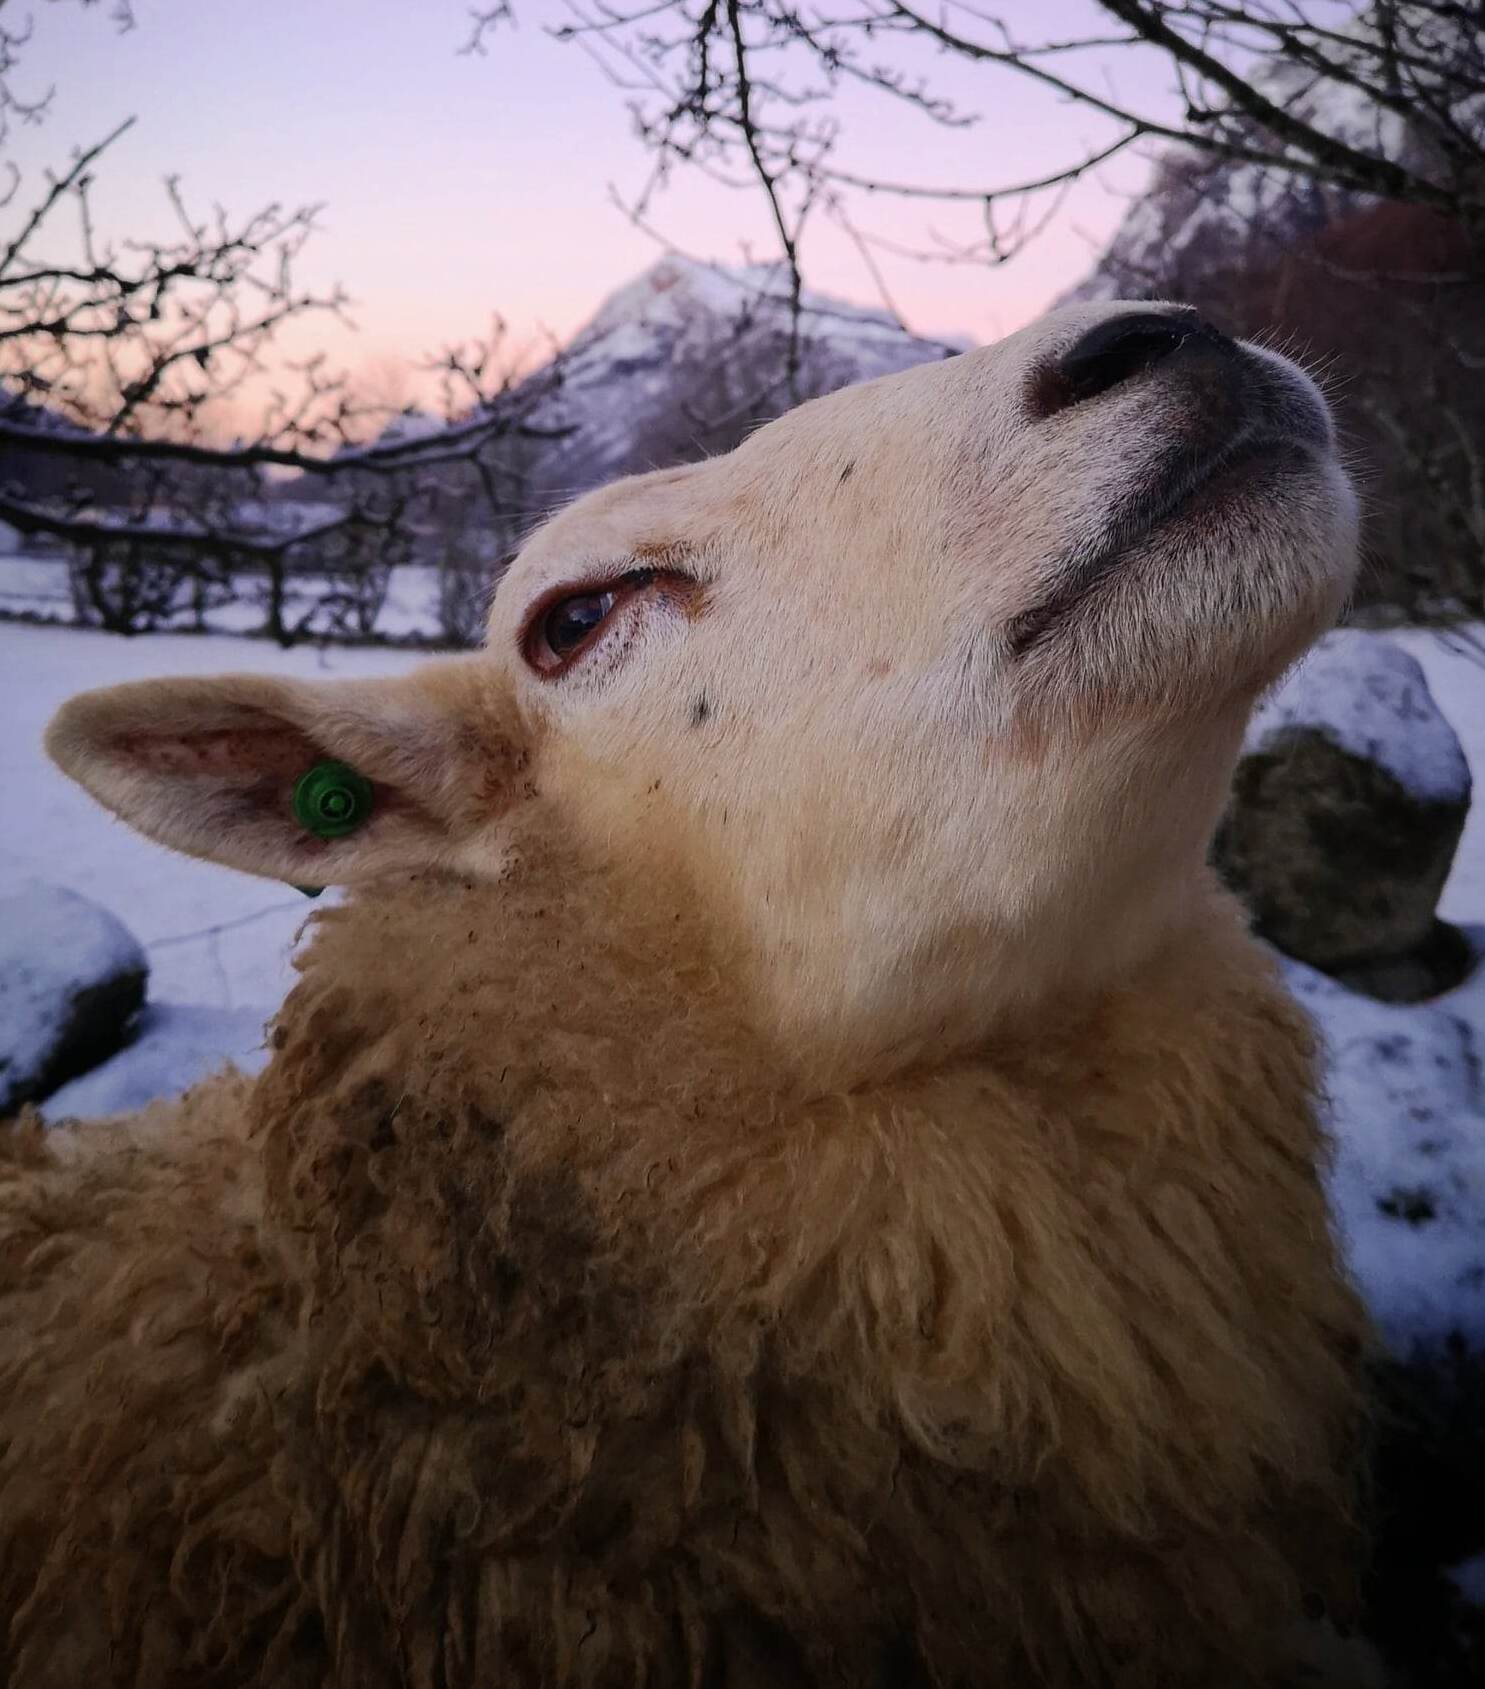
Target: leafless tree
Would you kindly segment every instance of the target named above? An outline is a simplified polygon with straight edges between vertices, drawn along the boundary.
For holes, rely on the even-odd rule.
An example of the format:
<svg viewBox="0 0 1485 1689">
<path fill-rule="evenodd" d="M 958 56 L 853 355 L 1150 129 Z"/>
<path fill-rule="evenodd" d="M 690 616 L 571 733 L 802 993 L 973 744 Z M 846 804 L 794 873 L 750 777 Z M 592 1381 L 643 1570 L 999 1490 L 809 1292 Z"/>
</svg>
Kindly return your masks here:
<svg viewBox="0 0 1485 1689">
<path fill-rule="evenodd" d="M 658 183 L 679 164 L 704 169 L 734 183 L 752 178 L 768 198 L 786 261 L 798 255 L 803 220 L 816 209 L 838 214 L 853 195 L 974 206 L 983 218 L 983 239 L 973 246 L 925 248 L 941 257 L 1003 262 L 1036 230 L 1059 190 L 1142 140 L 1164 141 L 1373 197 L 1425 206 L 1461 220 L 1478 233 L 1485 214 L 1485 7 L 1477 0 L 1382 0 L 1363 8 L 1338 0 L 1094 0 L 1108 26 L 1066 39 L 1025 39 L 1007 20 L 965 0 L 924 7 L 881 0 L 566 0 L 570 18 L 553 33 L 586 49 L 630 95 L 638 132 L 654 151 Z M 960 184 L 859 174 L 839 160 L 845 136 L 835 97 L 862 88 L 943 128 L 965 128 L 981 119 L 936 90 L 931 75 L 902 69 L 911 52 L 926 47 L 943 57 L 1031 79 L 1102 126 L 1098 143 L 1029 178 Z M 1278 96 L 1264 70 L 1276 59 L 1290 64 L 1309 82 L 1349 90 L 1378 114 L 1374 141 L 1339 138 L 1320 121 L 1296 113 L 1301 87 L 1290 85 Z M 1122 100 L 1106 76 L 1113 55 L 1135 49 L 1164 54 L 1180 97 L 1180 117 Z M 1407 129 L 1406 148 L 1388 146 L 1388 117 Z M 483 16 L 487 29 L 509 14 L 504 7 Z"/>
<path fill-rule="evenodd" d="M 346 295 L 299 285 L 295 265 L 315 229 L 319 207 L 270 205 L 244 218 L 195 211 L 179 178 L 164 182 L 162 203 L 173 228 L 163 239 L 101 239 L 93 205 L 126 122 L 31 182 L 7 154 L 13 128 L 45 120 L 52 94 L 27 88 L 24 61 L 32 24 L 10 25 L 8 0 L 0 0 L 0 187 L 15 216 L 15 233 L 0 243 L 0 522 L 60 545 L 70 561 L 74 606 L 83 618 L 126 633 L 205 612 L 225 600 L 247 596 L 261 603 L 266 631 L 286 642 L 310 632 L 369 633 L 391 567 L 415 555 L 430 503 L 456 485 L 502 530 L 520 521 L 521 492 L 513 445 L 543 432 L 531 416 L 560 375 L 554 368 L 543 382 L 514 382 L 501 324 L 472 346 L 447 348 L 424 367 L 438 380 L 444 425 L 415 432 L 386 428 L 393 417 L 317 356 L 296 364 L 273 361 L 276 334 L 290 320 L 346 314 Z M 225 419 L 267 385 L 255 427 L 224 440 Z M 119 30 L 135 27 L 127 2 L 107 14 Z M 314 503 L 294 495 L 295 478 L 317 490 Z"/>
</svg>

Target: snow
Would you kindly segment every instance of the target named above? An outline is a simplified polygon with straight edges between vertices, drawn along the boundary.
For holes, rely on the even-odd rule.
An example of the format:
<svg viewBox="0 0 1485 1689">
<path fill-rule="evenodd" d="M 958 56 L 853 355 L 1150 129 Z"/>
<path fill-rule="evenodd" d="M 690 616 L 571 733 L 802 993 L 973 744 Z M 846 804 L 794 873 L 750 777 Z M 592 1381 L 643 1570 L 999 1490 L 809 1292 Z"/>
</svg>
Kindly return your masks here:
<svg viewBox="0 0 1485 1689">
<path fill-rule="evenodd" d="M 1252 754 L 1289 730 L 1318 727 L 1344 751 L 1382 766 L 1410 793 L 1424 802 L 1458 803 L 1469 800 L 1470 767 L 1450 723 L 1431 700 L 1423 669 L 1417 659 L 1383 634 L 1343 628 L 1326 636 L 1255 713 L 1245 737 L 1245 751 Z"/>
<path fill-rule="evenodd" d="M 0 1098 L 33 1084 L 46 1068 L 71 1022 L 77 997 L 91 987 L 148 969 L 146 959 L 137 941 L 114 914 L 72 891 L 30 876 L 7 877 L 0 899 Z"/>
<path fill-rule="evenodd" d="M 780 262 L 733 266 L 706 263 L 671 254 L 610 295 L 586 327 L 574 338 L 570 354 L 599 346 L 606 360 L 648 355 L 652 343 L 648 330 L 660 324 L 684 329 L 700 313 L 723 323 L 750 315 L 780 322 L 786 317 L 790 288 L 789 268 Z M 804 289 L 800 297 L 802 331 L 807 334 L 844 333 L 857 340 L 895 348 L 916 339 L 887 311 L 857 305 Z M 923 356 L 942 355 L 946 343 L 923 341 Z"/>
<path fill-rule="evenodd" d="M 1393 159 L 1400 158 L 1408 141 L 1403 118 L 1381 106 L 1361 86 L 1318 75 L 1310 67 L 1293 59 L 1275 58 L 1255 79 L 1255 86 L 1292 115 L 1337 140 L 1373 155 Z M 1376 58 L 1359 52 L 1353 60 L 1355 71 L 1365 80 L 1375 76 Z M 1273 149 L 1294 157 L 1297 149 L 1288 144 Z M 1358 39 L 1364 39 L 1365 24 L 1353 26 Z"/>
<path fill-rule="evenodd" d="M 0 555 L 0 611 L 58 623 L 73 622 L 73 605 L 65 558 Z M 385 600 L 375 620 L 374 632 L 380 639 L 440 640 L 438 570 L 430 566 L 407 564 L 391 570 Z M 203 611 L 204 627 L 213 632 L 249 635 L 264 627 L 264 577 L 243 572 L 234 576 L 232 601 Z M 338 585 L 332 576 L 308 571 L 292 575 L 286 595 L 286 621 L 297 626 L 307 610 Z M 163 625 L 170 630 L 195 631 L 196 615 L 183 594 L 181 608 Z"/>
<path fill-rule="evenodd" d="M 218 1009 L 176 1004 L 150 1004 L 141 1014 L 137 1036 L 127 1047 L 101 1066 L 59 1088 L 39 1108 L 44 1119 L 54 1123 L 70 1118 L 94 1119 L 137 1109 L 157 1098 L 173 1095 L 214 1074 L 229 1062 L 245 1073 L 257 1072 L 267 1061 L 263 1027 L 271 1011 Z"/>
<path fill-rule="evenodd" d="M 0 557 L 0 611 L 47 616 L 54 619 L 71 620 L 73 610 L 66 563 L 56 558 L 44 558 L 10 555 Z"/>
<path fill-rule="evenodd" d="M 781 349 L 790 327 L 788 270 L 780 263 L 725 267 L 671 254 L 614 292 L 561 354 L 557 387 L 532 412 L 542 422 L 575 424 L 573 437 L 553 444 L 537 460 L 529 483 L 543 504 L 625 473 L 673 462 L 679 438 L 688 432 L 705 439 L 730 416 L 739 421 L 755 405 L 783 407 Z M 914 336 L 888 312 L 842 301 L 805 289 L 798 322 L 800 390 L 806 397 L 950 356 L 965 343 Z M 530 377 L 539 386 L 552 380 L 550 369 Z"/>
<path fill-rule="evenodd" d="M 1302 964 L 1286 959 L 1283 967 L 1292 990 L 1320 1026 L 1330 1054 L 1327 1088 L 1337 1154 L 1328 1180 L 1332 1207 L 1352 1271 L 1383 1336 L 1398 1353 L 1435 1348 L 1456 1332 L 1474 1347 L 1485 1347 L 1485 1112 L 1474 1049 L 1481 1022 L 1473 1028 L 1443 1000 L 1404 1008 L 1359 996 Z M 1485 953 L 1485 926 L 1473 931 Z"/>
<path fill-rule="evenodd" d="M 1454 1330 L 1485 1348 L 1485 1094 L 1480 1081 L 1485 1051 L 1485 961 L 1460 987 L 1428 1003 L 1404 1007 L 1374 1002 L 1293 961 L 1284 962 L 1290 985 L 1318 1022 L 1330 1052 L 1328 1083 L 1337 1153 L 1330 1186 L 1333 1207 L 1355 1274 L 1384 1333 L 1398 1350 L 1432 1345 Z M 1347 629 L 1328 637 L 1318 663 L 1302 666 L 1278 696 L 1296 685 L 1306 712 L 1323 717 L 1350 747 L 1382 756 L 1395 771 L 1413 762 L 1412 790 L 1446 795 L 1459 777 L 1459 750 L 1470 771 L 1485 772 L 1485 654 L 1472 652 L 1470 640 L 1412 627 L 1375 635 Z M 1467 930 L 1477 954 L 1485 957 L 1485 805 L 1476 791 L 1439 907 L 1440 915 Z M 1377 688 L 1356 686 L 1362 655 L 1387 650 Z M 1416 692 L 1420 674 L 1459 743 L 1440 733 Z M 1328 671 L 1352 701 L 1344 713 L 1328 703 L 1319 684 Z"/>
<path fill-rule="evenodd" d="M 1453 1330 L 1485 1348 L 1485 1099 L 1480 1078 L 1485 1045 L 1485 964 L 1453 991 L 1429 1003 L 1405 1007 L 1374 1002 L 1293 961 L 1284 964 L 1291 986 L 1319 1023 L 1331 1055 L 1328 1083 L 1337 1154 L 1329 1189 L 1352 1267 L 1383 1332 L 1398 1350 L 1434 1344 Z M 1485 772 L 1485 661 L 1463 641 L 1425 629 L 1399 629 L 1383 635 L 1341 629 L 1274 699 L 1296 718 L 1321 717 L 1348 747 L 1379 757 L 1419 795 L 1448 796 L 1460 782 L 1460 751 L 1469 770 Z M 1478 954 L 1485 955 L 1485 802 L 1477 798 L 1471 807 L 1439 908 L 1441 915 L 1466 929 Z M 1441 732 L 1417 692 L 1420 675 L 1459 743 Z M 1343 711 L 1326 694 L 1326 675 L 1349 702 Z"/>
</svg>

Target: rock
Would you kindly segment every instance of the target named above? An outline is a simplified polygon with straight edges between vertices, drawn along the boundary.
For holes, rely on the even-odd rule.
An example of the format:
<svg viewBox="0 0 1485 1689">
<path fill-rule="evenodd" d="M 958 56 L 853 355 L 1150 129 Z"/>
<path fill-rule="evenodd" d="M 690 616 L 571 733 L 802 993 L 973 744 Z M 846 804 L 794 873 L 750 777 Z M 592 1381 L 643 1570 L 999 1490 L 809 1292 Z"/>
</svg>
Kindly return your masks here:
<svg viewBox="0 0 1485 1689">
<path fill-rule="evenodd" d="M 1351 1272 L 1388 1347 L 1400 1362 L 1443 1353 L 1452 1345 L 1485 1356 L 1485 1101 L 1481 1089 L 1479 1052 L 1468 1023 L 1439 1005 L 1390 1005 L 1356 994 L 1316 971 L 1289 960 L 1283 966 L 1292 991 L 1317 1022 L 1327 1050 L 1327 1113 L 1336 1148 L 1327 1181 L 1332 1210 Z"/>
<path fill-rule="evenodd" d="M 1284 952 L 1387 1001 L 1414 1001 L 1452 988 L 1472 966 L 1471 948 L 1435 916 L 1469 807 L 1471 782 L 1468 764 L 1453 730 L 1435 705 L 1418 662 L 1381 635 L 1347 628 L 1330 634 L 1257 711 L 1247 734 L 1229 805 L 1213 848 L 1217 868 L 1248 905 L 1257 930 Z"/>
<path fill-rule="evenodd" d="M 143 1011 L 135 1039 L 105 1063 L 56 1090 L 39 1111 L 50 1124 L 69 1118 L 91 1119 L 138 1109 L 157 1099 L 176 1095 L 230 1064 L 244 1072 L 256 1072 L 266 1061 L 264 1030 L 271 1010 L 225 1009 L 152 1003 Z"/>
<path fill-rule="evenodd" d="M 45 1096 L 68 1079 L 85 1072 L 120 1048 L 129 1037 L 131 1020 L 143 1003 L 149 964 L 139 943 L 112 914 L 76 893 L 30 879 L 0 896 L 0 1116 Z"/>
<path fill-rule="evenodd" d="M 536 371 L 517 389 L 516 402 L 535 424 L 561 432 L 549 440 L 518 443 L 528 508 L 542 508 L 631 472 L 660 468 L 730 449 L 759 424 L 807 398 L 953 355 L 963 344 L 915 336 L 889 313 L 804 290 L 797 324 L 792 320 L 788 268 L 780 263 L 717 266 L 670 253 L 611 294 L 554 363 Z M 791 345 L 797 364 L 792 382 L 786 377 Z"/>
<path fill-rule="evenodd" d="M 1460 929 L 1442 920 L 1435 920 L 1423 943 L 1405 956 L 1382 958 L 1354 964 L 1332 966 L 1330 976 L 1352 989 L 1387 1002 L 1402 1004 L 1418 1003 L 1452 989 L 1469 975 L 1478 961 L 1468 940 Z"/>
</svg>

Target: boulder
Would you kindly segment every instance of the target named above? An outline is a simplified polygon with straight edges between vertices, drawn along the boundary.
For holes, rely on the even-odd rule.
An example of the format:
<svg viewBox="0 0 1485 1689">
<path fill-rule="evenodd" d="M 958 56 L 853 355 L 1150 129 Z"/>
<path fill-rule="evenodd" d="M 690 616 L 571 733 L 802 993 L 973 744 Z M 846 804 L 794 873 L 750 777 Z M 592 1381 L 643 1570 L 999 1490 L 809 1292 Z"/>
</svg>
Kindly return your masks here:
<svg viewBox="0 0 1485 1689">
<path fill-rule="evenodd" d="M 1473 963 L 1471 947 L 1435 914 L 1468 811 L 1471 787 L 1470 769 L 1455 733 L 1434 702 L 1418 662 L 1380 634 L 1347 628 L 1330 634 L 1256 712 L 1245 739 L 1230 801 L 1213 849 L 1219 871 L 1249 906 L 1256 930 L 1284 952 L 1382 1000 L 1411 1003 L 1459 984 Z"/>
<path fill-rule="evenodd" d="M 144 1001 L 149 966 L 140 944 L 112 914 L 76 893 L 38 881 L 25 881 L 0 895 L 0 1116 L 46 1096 L 67 1080 L 90 1069 L 122 1047 L 130 1035 L 132 1020 Z"/>
</svg>

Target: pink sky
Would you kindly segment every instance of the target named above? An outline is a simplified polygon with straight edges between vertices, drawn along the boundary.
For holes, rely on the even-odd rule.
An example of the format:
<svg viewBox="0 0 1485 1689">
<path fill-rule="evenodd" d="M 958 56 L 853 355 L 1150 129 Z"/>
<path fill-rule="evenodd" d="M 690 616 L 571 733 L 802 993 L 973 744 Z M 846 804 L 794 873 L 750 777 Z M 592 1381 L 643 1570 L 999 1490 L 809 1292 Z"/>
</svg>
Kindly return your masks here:
<svg viewBox="0 0 1485 1689">
<path fill-rule="evenodd" d="M 302 280 L 348 287 L 359 331 L 301 327 L 288 342 L 294 352 L 322 343 L 337 363 L 367 373 L 483 331 L 498 310 L 521 341 L 572 334 L 612 289 L 659 256 L 659 248 L 610 203 L 610 186 L 631 195 L 644 180 L 648 160 L 631 133 L 626 99 L 578 49 L 553 42 L 544 28 L 571 16 L 563 0 L 526 0 L 516 28 L 493 36 L 487 58 L 456 56 L 468 24 L 462 0 L 135 0 L 138 28 L 117 36 L 103 7 L 41 6 L 25 75 L 58 90 L 48 122 L 13 136 L 12 156 L 30 172 L 135 114 L 140 120 L 100 168 L 94 202 L 106 233 L 166 226 L 161 178 L 176 171 L 191 203 L 245 212 L 267 201 L 325 201 L 323 229 L 301 261 Z M 840 161 L 856 170 L 977 187 L 1054 168 L 1106 134 L 1092 115 L 1059 103 L 1021 78 L 923 57 L 920 66 L 982 121 L 951 134 L 890 103 L 853 96 Z M 1081 276 L 1146 172 L 1133 155 L 1074 192 L 1058 220 L 1025 255 L 997 270 L 882 259 L 892 299 L 913 329 L 989 340 L 1018 326 Z M 777 248 L 760 199 L 684 174 L 656 207 L 654 222 L 683 251 L 725 261 L 776 256 Z M 873 281 L 847 239 L 820 223 L 802 251 L 810 284 L 848 298 L 873 299 Z M 877 199 L 858 208 L 862 224 L 900 243 L 921 243 L 928 228 L 972 239 L 973 220 L 910 203 Z M 1010 0 L 1009 21 L 1030 35 L 1108 26 L 1090 0 Z M 1118 91 L 1163 111 L 1172 106 L 1161 61 L 1123 53 L 1108 66 Z"/>
</svg>

